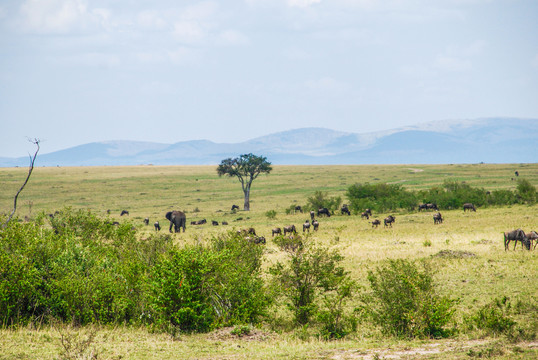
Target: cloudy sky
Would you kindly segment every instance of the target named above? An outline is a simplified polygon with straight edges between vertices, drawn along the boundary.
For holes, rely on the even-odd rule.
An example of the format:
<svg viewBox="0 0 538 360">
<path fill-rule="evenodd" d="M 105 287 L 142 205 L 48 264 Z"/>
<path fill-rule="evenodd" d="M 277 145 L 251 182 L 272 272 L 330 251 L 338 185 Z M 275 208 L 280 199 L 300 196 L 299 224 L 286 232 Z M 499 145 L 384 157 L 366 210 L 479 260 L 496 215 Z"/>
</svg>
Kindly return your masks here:
<svg viewBox="0 0 538 360">
<path fill-rule="evenodd" d="M 215 1 L 177 0 L 161 1 L 139 0 L 1 0 L 0 5 L 0 157 L 26 156 L 35 149 L 27 138 L 41 138 L 42 154 L 90 142 L 109 140 L 134 140 L 170 143 L 187 140 L 206 139 L 218 142 L 237 142 L 280 131 L 305 127 L 324 127 L 336 130 L 361 133 L 382 130 L 435 120 L 505 116 L 538 118 L 538 0 L 237 0 Z"/>
</svg>

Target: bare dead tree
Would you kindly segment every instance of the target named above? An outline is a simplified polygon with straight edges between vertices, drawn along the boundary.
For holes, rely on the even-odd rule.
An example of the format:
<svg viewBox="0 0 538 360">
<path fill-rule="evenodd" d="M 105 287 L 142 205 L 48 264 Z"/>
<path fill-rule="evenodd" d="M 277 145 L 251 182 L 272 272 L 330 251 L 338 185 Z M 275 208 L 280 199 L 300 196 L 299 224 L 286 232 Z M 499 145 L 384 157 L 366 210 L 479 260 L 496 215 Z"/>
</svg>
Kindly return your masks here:
<svg viewBox="0 0 538 360">
<path fill-rule="evenodd" d="M 27 140 L 31 142 L 37 146 L 37 148 L 33 156 L 29 155 L 30 159 L 30 162 L 28 174 L 25 181 L 16 194 L 14 198 L 14 205 L 13 210 L 9 216 L 7 220 L 3 226 L 5 228 L 9 222 L 10 222 L 16 211 L 17 205 L 17 200 L 19 195 L 22 191 L 28 182 L 33 170 L 34 166 L 35 160 L 40 149 L 40 145 L 39 147 L 40 140 L 36 138 L 33 139 L 29 139 Z"/>
</svg>

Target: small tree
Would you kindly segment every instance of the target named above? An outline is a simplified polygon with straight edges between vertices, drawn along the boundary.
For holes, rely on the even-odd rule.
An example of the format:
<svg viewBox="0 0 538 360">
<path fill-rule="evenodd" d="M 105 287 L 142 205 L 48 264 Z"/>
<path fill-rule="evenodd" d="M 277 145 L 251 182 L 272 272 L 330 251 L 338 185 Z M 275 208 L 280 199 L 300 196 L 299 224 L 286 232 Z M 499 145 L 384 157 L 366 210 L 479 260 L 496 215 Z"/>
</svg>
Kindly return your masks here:
<svg viewBox="0 0 538 360">
<path fill-rule="evenodd" d="M 243 154 L 236 158 L 230 158 L 224 159 L 218 167 L 217 172 L 219 176 L 226 175 L 230 177 L 237 177 L 241 183 L 244 194 L 244 211 L 250 211 L 250 191 L 252 183 L 261 173 L 268 173 L 272 170 L 271 163 L 267 161 L 266 157 L 261 156 L 257 156 L 251 153 L 247 154 Z"/>
</svg>

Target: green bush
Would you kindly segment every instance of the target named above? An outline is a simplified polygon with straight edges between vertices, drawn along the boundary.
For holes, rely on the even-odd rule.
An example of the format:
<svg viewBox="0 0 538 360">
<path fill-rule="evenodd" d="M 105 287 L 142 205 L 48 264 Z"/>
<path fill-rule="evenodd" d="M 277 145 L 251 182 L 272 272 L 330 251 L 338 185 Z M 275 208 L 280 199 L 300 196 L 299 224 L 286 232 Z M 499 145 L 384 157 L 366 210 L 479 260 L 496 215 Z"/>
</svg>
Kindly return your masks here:
<svg viewBox="0 0 538 360">
<path fill-rule="evenodd" d="M 522 178 L 518 179 L 517 192 L 518 197 L 522 200 L 522 202 L 530 204 L 534 204 L 538 199 L 537 192 L 536 188 L 526 179 Z"/>
<path fill-rule="evenodd" d="M 372 292 L 364 297 L 365 305 L 372 319 L 381 329 L 384 334 L 400 337 L 446 337 L 451 333 L 446 328 L 454 313 L 453 306 L 455 301 L 437 294 L 431 271 L 424 263 L 422 268 L 408 260 L 396 259 L 398 260 L 388 260 L 374 271 L 369 271 L 368 278 Z"/>
<path fill-rule="evenodd" d="M 350 186 L 347 191 L 346 195 L 350 202 L 350 207 L 354 212 L 361 213 L 364 209 L 369 208 L 378 212 L 382 212 L 401 208 L 408 209 L 412 209 L 416 207 L 417 201 L 415 194 L 413 192 L 405 190 L 401 185 L 380 183 L 381 184 L 367 184 L 355 184 Z"/>
<path fill-rule="evenodd" d="M 344 318 L 344 307 L 346 300 L 352 296 L 354 283 L 349 277 L 348 273 L 338 264 L 344 259 L 337 251 L 330 251 L 326 248 L 314 246 L 307 240 L 303 240 L 300 236 L 292 237 L 278 236 L 273 240 L 281 250 L 287 253 L 287 261 L 277 263 L 268 270 L 273 277 L 273 282 L 280 295 L 286 299 L 286 306 L 293 314 L 293 318 L 296 325 L 307 325 L 314 316 L 318 314 L 318 319 L 324 324 L 326 334 L 330 337 L 341 337 L 347 332 L 348 327 Z M 326 302 L 320 305 L 322 294 Z M 326 305 L 321 311 L 319 311 L 321 305 Z M 334 300 L 339 306 L 334 306 Z"/>
<path fill-rule="evenodd" d="M 274 219 L 276 218 L 276 214 L 277 214 L 275 210 L 270 210 L 266 212 L 265 215 L 268 219 Z"/>
<path fill-rule="evenodd" d="M 329 197 L 327 192 L 315 191 L 314 195 L 307 198 L 307 205 L 304 210 L 308 209 L 309 210 L 316 211 L 321 208 L 327 208 L 331 212 L 338 210 L 342 202 L 341 197 Z"/>
<path fill-rule="evenodd" d="M 508 297 L 504 297 L 495 299 L 491 302 L 481 307 L 470 319 L 471 325 L 486 332 L 491 335 L 507 334 L 513 329 L 516 323 L 510 316 L 511 304 Z"/>
<path fill-rule="evenodd" d="M 157 263 L 151 277 L 152 296 L 150 302 L 158 326 L 165 330 L 169 324 L 183 332 L 207 332 L 217 327 L 245 323 L 258 323 L 269 303 L 260 275 L 261 259 L 263 252 L 262 247 L 247 240 L 232 231 L 217 238 L 213 238 L 208 246 L 190 246 L 176 249 L 168 256 Z"/>
</svg>

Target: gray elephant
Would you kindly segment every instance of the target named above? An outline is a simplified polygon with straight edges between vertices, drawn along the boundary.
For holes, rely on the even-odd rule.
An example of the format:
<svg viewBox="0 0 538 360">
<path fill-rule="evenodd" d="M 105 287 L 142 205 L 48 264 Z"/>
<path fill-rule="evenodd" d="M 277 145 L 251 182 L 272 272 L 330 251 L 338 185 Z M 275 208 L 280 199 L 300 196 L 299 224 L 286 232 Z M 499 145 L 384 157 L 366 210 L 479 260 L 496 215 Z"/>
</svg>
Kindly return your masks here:
<svg viewBox="0 0 538 360">
<path fill-rule="evenodd" d="M 166 213 L 165 217 L 170 221 L 170 226 L 169 231 L 172 232 L 173 225 L 175 229 L 174 229 L 176 233 L 180 232 L 181 228 L 183 228 L 183 232 L 185 232 L 186 226 L 186 214 L 180 211 L 171 211 Z"/>
</svg>

